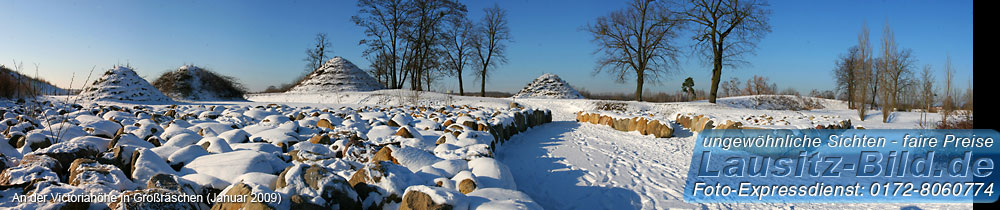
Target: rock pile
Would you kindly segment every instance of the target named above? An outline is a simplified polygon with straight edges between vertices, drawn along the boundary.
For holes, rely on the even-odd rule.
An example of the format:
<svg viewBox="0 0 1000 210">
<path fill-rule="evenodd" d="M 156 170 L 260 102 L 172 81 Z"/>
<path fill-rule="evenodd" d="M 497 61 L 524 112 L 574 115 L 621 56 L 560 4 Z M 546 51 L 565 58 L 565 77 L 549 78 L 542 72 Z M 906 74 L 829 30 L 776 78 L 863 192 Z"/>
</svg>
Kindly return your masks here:
<svg viewBox="0 0 1000 210">
<path fill-rule="evenodd" d="M 351 91 L 370 91 L 383 89 L 383 86 L 366 72 L 347 60 L 341 57 L 333 57 L 319 68 L 310 73 L 301 81 L 287 92 L 300 93 L 330 92 Z"/>
<path fill-rule="evenodd" d="M 175 71 L 165 72 L 160 77 L 153 81 L 152 85 L 167 95 L 174 99 L 183 100 L 224 100 L 243 99 L 244 90 L 241 84 L 237 83 L 233 78 L 220 75 L 212 71 L 191 65 L 183 65 Z"/>
<path fill-rule="evenodd" d="M 515 98 L 543 98 L 566 99 L 580 99 L 584 98 L 580 93 L 556 75 L 547 73 L 542 75 L 534 80 L 513 96 Z"/>
<path fill-rule="evenodd" d="M 204 199 L 167 203 L 137 202 L 130 200 L 83 202 L 13 202 L 9 199 L 0 200 L 0 207 L 20 209 L 82 208 L 141 209 L 377 209 L 385 207 L 420 209 L 439 207 L 469 209 L 484 205 L 492 207 L 540 209 L 530 198 L 519 192 L 508 167 L 493 159 L 494 151 L 515 134 L 551 121 L 551 111 L 523 108 L 489 108 L 462 106 L 430 107 L 400 106 L 392 107 L 330 108 L 292 107 L 276 104 L 265 106 L 120 106 L 67 104 L 43 102 L 45 105 L 34 104 L 0 108 L 0 188 L 28 195 L 56 192 L 84 195 L 109 194 L 136 197 L 175 196 Z M 271 195 L 264 200 L 239 200 L 225 199 L 253 195 Z M 41 111 L 30 111 L 25 107 L 41 107 Z M 33 115 L 38 112 L 47 114 L 44 119 Z"/>
<path fill-rule="evenodd" d="M 87 85 L 79 95 L 84 99 L 98 101 L 105 100 L 127 102 L 168 102 L 172 100 L 162 93 L 147 81 L 139 76 L 131 68 L 123 66 L 117 66 L 105 72 L 102 77 Z"/>
</svg>

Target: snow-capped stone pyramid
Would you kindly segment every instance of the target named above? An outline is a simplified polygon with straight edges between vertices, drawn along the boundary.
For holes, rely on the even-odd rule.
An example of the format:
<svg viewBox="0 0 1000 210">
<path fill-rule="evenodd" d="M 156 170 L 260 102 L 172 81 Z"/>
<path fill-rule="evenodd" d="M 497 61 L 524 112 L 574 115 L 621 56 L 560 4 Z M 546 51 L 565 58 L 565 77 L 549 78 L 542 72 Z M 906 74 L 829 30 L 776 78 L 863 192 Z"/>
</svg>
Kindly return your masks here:
<svg viewBox="0 0 1000 210">
<path fill-rule="evenodd" d="M 172 100 L 162 93 L 148 82 L 136 74 L 132 69 L 122 66 L 117 66 L 105 72 L 103 76 L 95 81 L 84 89 L 80 94 L 83 99 L 92 100 L 105 100 L 118 101 L 141 102 L 168 102 Z"/>
<path fill-rule="evenodd" d="M 367 73 L 347 60 L 338 56 L 331 59 L 322 66 L 308 75 L 299 83 L 287 92 L 328 92 L 351 91 L 370 91 L 383 89 L 383 86 Z"/>
<path fill-rule="evenodd" d="M 554 74 L 546 73 L 537 78 L 526 86 L 519 92 L 512 97 L 517 98 L 547 98 L 570 99 L 580 99 L 584 98 L 578 91 L 574 89 L 566 82 Z"/>
<path fill-rule="evenodd" d="M 178 68 L 178 70 L 164 73 L 160 77 L 153 81 L 152 85 L 167 95 L 174 99 L 195 100 L 221 100 L 242 99 L 244 91 L 241 89 L 241 85 L 238 84 L 232 79 L 218 75 L 214 72 L 192 65 L 185 65 Z"/>
</svg>

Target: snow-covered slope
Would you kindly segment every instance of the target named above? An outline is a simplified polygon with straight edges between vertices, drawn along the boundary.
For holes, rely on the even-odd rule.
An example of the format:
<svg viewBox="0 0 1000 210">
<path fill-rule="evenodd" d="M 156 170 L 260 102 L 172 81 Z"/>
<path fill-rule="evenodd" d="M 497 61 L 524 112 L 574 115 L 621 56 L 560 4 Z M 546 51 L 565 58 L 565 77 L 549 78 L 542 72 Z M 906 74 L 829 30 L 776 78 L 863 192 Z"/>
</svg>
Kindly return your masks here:
<svg viewBox="0 0 1000 210">
<path fill-rule="evenodd" d="M 572 99 L 582 99 L 583 97 L 578 91 L 574 89 L 566 82 L 554 74 L 546 73 L 537 78 L 526 86 L 519 92 L 512 97 L 517 98 L 549 98 Z"/>
<path fill-rule="evenodd" d="M 183 65 L 178 70 L 165 73 L 153 82 L 153 85 L 167 95 L 174 99 L 193 100 L 219 100 L 242 99 L 243 93 L 239 85 L 230 79 L 219 75 L 211 71 L 192 65 Z"/>
<path fill-rule="evenodd" d="M 824 109 L 847 109 L 847 103 L 843 101 L 838 100 L 810 97 L 806 97 L 790 95 L 751 95 L 749 96 L 741 96 L 722 98 L 718 99 L 719 104 L 728 106 L 734 108 L 765 110 L 801 110 Z"/>
<path fill-rule="evenodd" d="M 145 102 L 168 102 L 172 100 L 162 93 L 148 82 L 136 74 L 134 70 L 123 66 L 117 66 L 105 72 L 103 76 L 85 88 L 80 94 L 81 99 L 99 101 L 97 100 L 114 101 Z"/>
<path fill-rule="evenodd" d="M 288 91 L 296 93 L 319 92 L 361 91 L 370 91 L 382 89 L 382 85 L 364 71 L 346 59 L 338 56 L 333 58 L 326 62 L 323 66 L 309 74 L 298 84 Z"/>
<path fill-rule="evenodd" d="M 39 92 L 36 94 L 49 95 L 62 95 L 69 94 L 69 91 L 55 86 L 45 81 L 40 80 L 23 75 L 18 72 L 12 70 L 0 65 L 0 74 L 6 74 L 1 76 L 6 78 L 4 79 L 10 79 L 12 81 L 20 81 L 22 86 L 26 86 L 26 89 L 36 90 Z"/>
</svg>

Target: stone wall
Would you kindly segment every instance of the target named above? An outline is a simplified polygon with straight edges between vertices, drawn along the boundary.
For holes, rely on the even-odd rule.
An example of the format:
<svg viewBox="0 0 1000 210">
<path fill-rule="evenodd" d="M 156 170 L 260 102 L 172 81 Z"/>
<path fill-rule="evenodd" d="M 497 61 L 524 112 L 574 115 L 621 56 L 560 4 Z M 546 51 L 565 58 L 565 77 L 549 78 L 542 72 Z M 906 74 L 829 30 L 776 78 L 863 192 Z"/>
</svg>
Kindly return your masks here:
<svg viewBox="0 0 1000 210">
<path fill-rule="evenodd" d="M 579 122 L 585 122 L 593 124 L 604 125 L 611 127 L 616 130 L 625 132 L 636 131 L 643 135 L 652 135 L 658 138 L 668 138 L 672 136 L 674 130 L 669 121 L 663 120 L 653 119 L 645 116 L 629 117 L 600 113 L 584 112 L 577 112 L 576 120 Z"/>
</svg>

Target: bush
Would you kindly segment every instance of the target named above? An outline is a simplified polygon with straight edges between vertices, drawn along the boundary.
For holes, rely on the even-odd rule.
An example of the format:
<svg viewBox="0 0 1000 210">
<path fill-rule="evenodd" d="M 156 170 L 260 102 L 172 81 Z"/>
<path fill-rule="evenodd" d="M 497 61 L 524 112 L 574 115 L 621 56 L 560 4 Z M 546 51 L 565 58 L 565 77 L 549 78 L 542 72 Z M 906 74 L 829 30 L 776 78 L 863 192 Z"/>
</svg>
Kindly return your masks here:
<svg viewBox="0 0 1000 210">
<path fill-rule="evenodd" d="M 627 104 L 620 102 L 613 102 L 597 101 L 599 102 L 595 102 L 596 108 L 598 110 L 611 111 L 615 111 L 622 112 L 626 111 Z"/>
<path fill-rule="evenodd" d="M 960 110 L 954 112 L 955 116 L 951 119 L 947 121 L 942 121 L 937 124 L 936 129 L 973 129 L 973 114 L 971 110 Z"/>
</svg>

